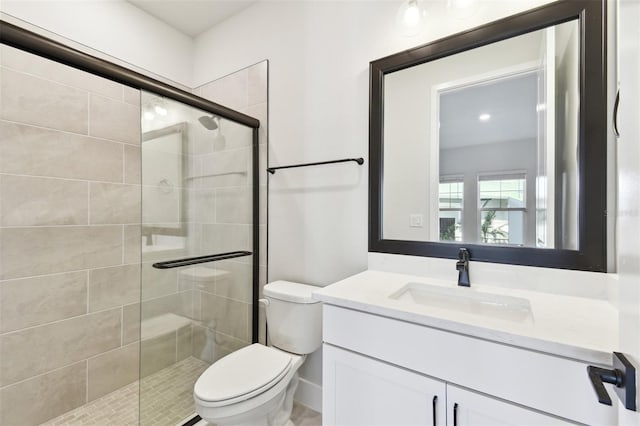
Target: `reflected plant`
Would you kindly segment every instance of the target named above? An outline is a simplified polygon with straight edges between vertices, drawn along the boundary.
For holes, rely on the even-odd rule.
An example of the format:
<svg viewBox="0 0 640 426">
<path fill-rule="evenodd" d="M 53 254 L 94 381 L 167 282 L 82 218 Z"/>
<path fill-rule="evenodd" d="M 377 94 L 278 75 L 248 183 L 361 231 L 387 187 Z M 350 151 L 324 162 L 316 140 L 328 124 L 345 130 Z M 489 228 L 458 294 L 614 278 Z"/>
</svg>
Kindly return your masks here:
<svg viewBox="0 0 640 426">
<path fill-rule="evenodd" d="M 454 223 L 450 225 L 445 229 L 440 231 L 440 240 L 443 241 L 453 241 L 455 240 L 455 236 L 456 224 Z"/>
<path fill-rule="evenodd" d="M 486 213 L 481 226 L 481 238 L 483 243 L 498 242 L 499 239 L 507 240 L 508 233 L 504 231 L 499 228 L 493 228 L 493 222 L 496 216 L 496 210 L 491 210 Z"/>
</svg>

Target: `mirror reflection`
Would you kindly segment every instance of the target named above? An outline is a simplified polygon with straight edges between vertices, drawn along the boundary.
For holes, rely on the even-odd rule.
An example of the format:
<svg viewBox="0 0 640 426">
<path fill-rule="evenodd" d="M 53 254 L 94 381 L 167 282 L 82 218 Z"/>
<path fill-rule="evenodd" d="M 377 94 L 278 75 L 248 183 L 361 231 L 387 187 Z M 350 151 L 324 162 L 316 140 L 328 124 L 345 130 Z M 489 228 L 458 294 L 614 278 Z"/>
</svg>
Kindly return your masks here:
<svg viewBox="0 0 640 426">
<path fill-rule="evenodd" d="M 390 73 L 384 75 L 383 238 L 393 240 L 431 241 L 570 249 L 578 248 L 578 168 L 580 53 L 578 20 L 574 20 Z"/>
</svg>

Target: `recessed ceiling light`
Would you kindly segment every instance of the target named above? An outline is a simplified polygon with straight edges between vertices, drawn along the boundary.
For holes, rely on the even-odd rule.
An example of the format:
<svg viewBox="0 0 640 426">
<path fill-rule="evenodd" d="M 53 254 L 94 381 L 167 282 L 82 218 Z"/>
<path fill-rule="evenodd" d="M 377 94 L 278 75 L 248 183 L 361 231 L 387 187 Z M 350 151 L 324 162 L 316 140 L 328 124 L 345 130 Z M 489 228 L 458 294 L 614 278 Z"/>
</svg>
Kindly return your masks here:
<svg viewBox="0 0 640 426">
<path fill-rule="evenodd" d="M 480 114 L 478 117 L 479 120 L 484 122 L 488 121 L 491 117 L 491 115 L 486 113 L 482 113 L 484 114 Z"/>
</svg>

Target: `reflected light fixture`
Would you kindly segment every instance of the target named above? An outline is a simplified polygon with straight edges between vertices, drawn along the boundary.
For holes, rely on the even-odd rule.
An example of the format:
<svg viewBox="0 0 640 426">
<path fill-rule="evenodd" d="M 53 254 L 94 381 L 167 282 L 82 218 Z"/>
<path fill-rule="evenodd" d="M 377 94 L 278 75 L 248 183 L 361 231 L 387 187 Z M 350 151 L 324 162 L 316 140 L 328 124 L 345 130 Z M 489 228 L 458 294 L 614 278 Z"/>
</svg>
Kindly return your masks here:
<svg viewBox="0 0 640 426">
<path fill-rule="evenodd" d="M 396 14 L 396 24 L 400 30 L 401 33 L 406 36 L 414 36 L 419 34 L 422 30 L 426 15 L 425 0 L 404 0 L 400 6 Z"/>
<path fill-rule="evenodd" d="M 487 113 L 483 113 L 478 116 L 479 121 L 486 122 L 490 120 L 491 116 L 491 115 Z"/>
<path fill-rule="evenodd" d="M 145 111 L 143 114 L 144 119 L 148 121 L 153 120 L 155 116 L 155 115 L 153 112 L 149 111 Z"/>
<path fill-rule="evenodd" d="M 168 112 L 166 108 L 162 106 L 158 105 L 157 104 L 154 108 L 155 112 L 159 115 L 164 116 L 166 116 Z"/>
</svg>

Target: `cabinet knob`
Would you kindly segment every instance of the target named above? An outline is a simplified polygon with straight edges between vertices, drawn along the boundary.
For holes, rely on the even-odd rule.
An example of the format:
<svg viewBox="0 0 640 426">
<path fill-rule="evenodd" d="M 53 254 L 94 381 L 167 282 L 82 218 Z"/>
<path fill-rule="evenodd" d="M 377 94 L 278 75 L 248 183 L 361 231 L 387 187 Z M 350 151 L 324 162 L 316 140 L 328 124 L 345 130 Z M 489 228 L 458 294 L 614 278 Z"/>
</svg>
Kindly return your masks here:
<svg viewBox="0 0 640 426">
<path fill-rule="evenodd" d="M 616 393 L 626 408 L 636 412 L 636 369 L 626 357 L 622 353 L 614 352 L 613 363 L 613 369 L 606 369 L 595 366 L 588 366 L 587 371 L 589 378 L 600 403 L 611 406 L 613 402 L 604 386 L 604 383 L 614 384 Z"/>
</svg>

